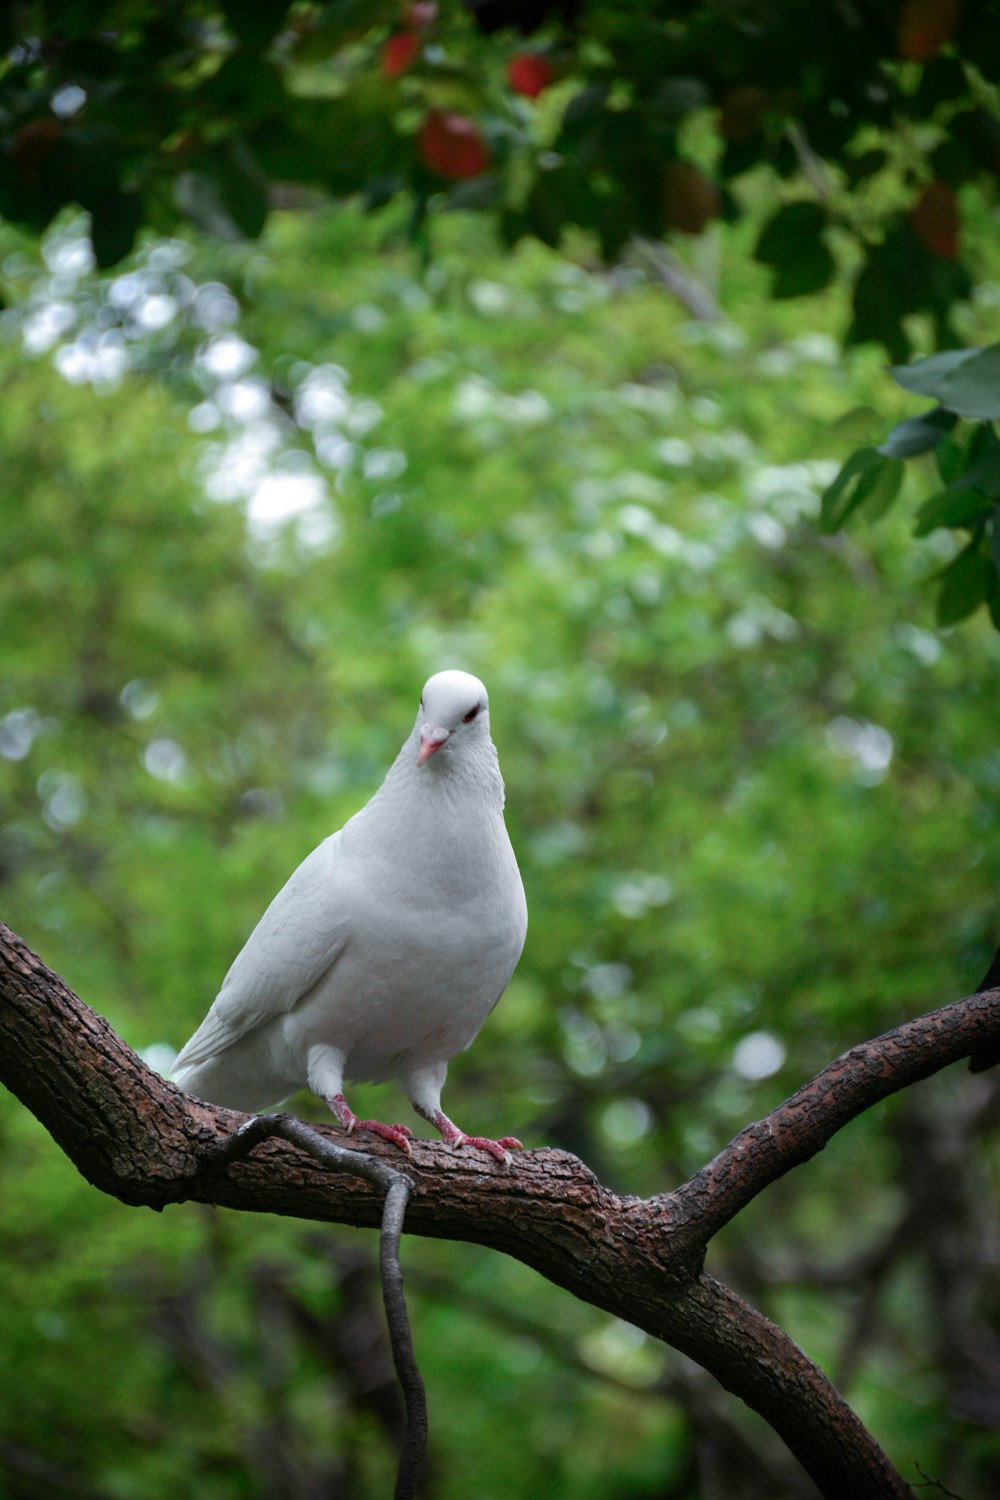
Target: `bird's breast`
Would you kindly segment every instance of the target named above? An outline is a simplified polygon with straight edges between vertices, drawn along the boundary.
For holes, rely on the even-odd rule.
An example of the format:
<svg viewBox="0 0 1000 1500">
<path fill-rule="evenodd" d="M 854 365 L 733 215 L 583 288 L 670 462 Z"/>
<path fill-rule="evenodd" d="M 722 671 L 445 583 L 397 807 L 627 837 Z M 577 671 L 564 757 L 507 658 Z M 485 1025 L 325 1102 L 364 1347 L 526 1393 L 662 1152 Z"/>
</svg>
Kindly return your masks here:
<svg viewBox="0 0 1000 1500">
<path fill-rule="evenodd" d="M 328 1042 L 346 1053 L 348 1077 L 378 1079 L 397 1072 L 402 1058 L 451 1058 L 470 1044 L 506 986 L 521 953 L 526 927 L 524 896 L 514 856 L 507 841 L 508 859 L 494 850 L 487 861 L 471 858 L 469 849 L 444 866 L 435 860 L 430 877 L 416 849 L 393 861 L 356 861 L 350 886 L 336 895 L 345 905 L 345 942 L 336 962 L 298 1009 L 295 1024 L 303 1027 L 310 1040 Z"/>
</svg>

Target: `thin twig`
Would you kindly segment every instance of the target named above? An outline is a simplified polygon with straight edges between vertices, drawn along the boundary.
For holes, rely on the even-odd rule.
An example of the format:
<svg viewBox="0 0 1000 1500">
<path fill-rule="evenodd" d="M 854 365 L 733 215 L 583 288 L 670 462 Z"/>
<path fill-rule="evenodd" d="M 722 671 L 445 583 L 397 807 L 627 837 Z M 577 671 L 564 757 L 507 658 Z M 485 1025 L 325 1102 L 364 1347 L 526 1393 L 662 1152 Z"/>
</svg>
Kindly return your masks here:
<svg viewBox="0 0 1000 1500">
<path fill-rule="evenodd" d="M 405 1429 L 393 1500 L 408 1500 L 415 1494 L 423 1462 L 428 1430 L 425 1390 L 414 1352 L 405 1298 L 399 1250 L 400 1233 L 412 1183 L 405 1175 L 398 1173 L 386 1193 L 380 1241 L 380 1267 L 384 1302 L 394 1364 L 403 1394 L 405 1413 Z"/>
<path fill-rule="evenodd" d="M 948 1488 L 939 1480 L 928 1475 L 926 1471 L 918 1461 L 915 1465 L 918 1472 L 922 1477 L 922 1482 L 913 1484 L 913 1489 L 920 1489 L 930 1488 L 935 1489 L 950 1500 L 963 1500 L 962 1496 Z"/>
<path fill-rule="evenodd" d="M 655 242 L 643 236 L 634 236 L 632 242 L 638 260 L 647 273 L 663 284 L 694 319 L 706 322 L 717 322 L 721 316 L 720 308 L 711 293 L 670 247 L 662 242 Z"/>
<path fill-rule="evenodd" d="M 357 1175 L 385 1189 L 380 1247 L 380 1270 L 384 1305 L 393 1360 L 403 1395 L 405 1424 L 393 1500 L 414 1500 L 424 1459 L 428 1430 L 425 1389 L 415 1356 L 407 1308 L 400 1259 L 400 1239 L 411 1188 L 410 1179 L 375 1156 L 337 1146 L 291 1114 L 255 1115 L 229 1135 L 215 1140 L 204 1156 L 197 1176 L 214 1175 L 246 1156 L 263 1140 L 279 1138 L 291 1143 L 325 1166 Z"/>
</svg>

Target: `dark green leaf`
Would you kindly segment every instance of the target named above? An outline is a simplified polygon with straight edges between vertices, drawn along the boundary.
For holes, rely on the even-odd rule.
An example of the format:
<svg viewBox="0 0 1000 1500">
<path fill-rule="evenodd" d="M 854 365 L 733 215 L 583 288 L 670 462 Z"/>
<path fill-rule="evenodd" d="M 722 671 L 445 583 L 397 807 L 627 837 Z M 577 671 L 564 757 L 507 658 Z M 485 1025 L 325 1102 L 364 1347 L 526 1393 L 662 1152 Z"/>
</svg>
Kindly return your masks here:
<svg viewBox="0 0 1000 1500">
<path fill-rule="evenodd" d="M 897 383 L 905 389 L 919 395 L 937 398 L 942 379 L 979 352 L 975 349 L 947 350 L 907 365 L 890 365 L 889 372 Z"/>
<path fill-rule="evenodd" d="M 966 466 L 953 483 L 955 488 L 971 488 L 993 500 L 1000 498 L 1000 444 L 989 425 L 982 422 L 973 431 L 966 458 Z"/>
<path fill-rule="evenodd" d="M 816 241 L 804 249 L 795 262 L 775 268 L 771 288 L 773 296 L 779 299 L 811 294 L 826 287 L 833 278 L 836 268 L 832 254 L 822 241 Z"/>
<path fill-rule="evenodd" d="M 971 489 L 949 489 L 931 497 L 921 505 L 917 513 L 917 520 L 914 530 L 914 536 L 921 537 L 940 527 L 960 527 L 972 524 L 982 519 L 991 510 L 991 502 Z"/>
<path fill-rule="evenodd" d="M 944 351 L 908 366 L 892 366 L 890 372 L 899 384 L 915 393 L 935 398 L 947 409 L 967 418 L 992 420 L 1000 418 L 1000 343 L 982 348 Z"/>
<path fill-rule="evenodd" d="M 222 0 L 222 9 L 231 30 L 248 49 L 258 51 L 267 45 L 281 27 L 289 7 L 289 0 L 253 0 L 252 4 L 244 0 Z"/>
<path fill-rule="evenodd" d="M 571 127 L 590 119 L 604 108 L 608 93 L 608 84 L 604 82 L 597 82 L 586 85 L 569 100 L 563 115 L 563 126 Z"/>
<path fill-rule="evenodd" d="M 267 184 L 246 144 L 234 138 L 227 141 L 219 152 L 201 158 L 197 169 L 180 174 L 175 183 L 175 194 L 180 210 L 202 228 L 223 239 L 255 238 L 262 230 L 268 210 Z"/>
<path fill-rule="evenodd" d="M 105 269 L 116 264 L 131 250 L 143 217 L 143 205 L 139 194 L 114 190 L 95 199 L 91 206 L 91 223 L 90 236 L 96 264 L 99 269 Z"/>
<path fill-rule="evenodd" d="M 859 406 L 850 409 L 835 421 L 829 429 L 829 435 L 840 446 L 853 449 L 860 445 L 874 445 L 877 437 L 884 428 L 884 416 L 870 406 Z"/>
<path fill-rule="evenodd" d="M 311 24 L 298 39 L 295 48 L 295 55 L 298 60 L 309 63 L 325 63 L 357 34 L 362 33 L 371 25 L 373 12 L 371 0 L 336 0 L 336 4 L 317 8 L 310 18 Z"/>
<path fill-rule="evenodd" d="M 882 243 L 872 247 L 854 285 L 854 317 L 847 337 L 850 344 L 872 339 L 880 340 L 903 370 L 910 368 L 901 363 L 909 353 L 909 334 L 904 321 L 913 312 L 929 312 L 943 341 L 948 342 L 946 330 L 949 311 L 956 300 L 969 294 L 969 278 L 961 263 L 935 255 L 922 243 L 911 223 L 903 216 L 893 225 L 889 225 Z M 920 388 L 919 393 L 937 397 L 937 390 Z M 900 382 L 913 389 L 904 378 Z"/>
<path fill-rule="evenodd" d="M 708 101 L 709 91 L 703 79 L 685 76 L 665 77 L 653 91 L 649 101 L 650 110 L 677 119 L 703 106 Z"/>
<path fill-rule="evenodd" d="M 940 383 L 938 400 L 949 409 L 967 418 L 993 420 L 1000 418 L 1000 344 L 995 344 L 972 353 L 972 357 L 956 365 L 953 370 L 945 375 Z"/>
<path fill-rule="evenodd" d="M 872 520 L 885 513 L 898 492 L 904 471 L 901 460 L 883 457 L 871 446 L 859 450 L 849 457 L 822 497 L 819 527 L 822 532 L 831 533 L 840 529 L 851 514 L 864 505 Z"/>
<path fill-rule="evenodd" d="M 995 573 L 988 593 L 987 604 L 994 627 L 1000 632 L 1000 574 Z"/>
<path fill-rule="evenodd" d="M 834 479 L 821 496 L 819 528 L 823 533 L 832 533 L 840 528 L 856 504 L 855 492 L 861 479 L 868 474 L 879 458 L 874 448 L 866 447 L 855 452 L 847 459 Z"/>
<path fill-rule="evenodd" d="M 865 518 L 870 521 L 880 519 L 889 509 L 897 497 L 904 477 L 905 467 L 901 459 L 889 457 L 885 459 L 880 468 L 874 472 L 869 484 L 862 483 L 859 487 L 863 490 L 856 502 L 856 506 L 864 511 Z"/>
<path fill-rule="evenodd" d="M 256 238 L 262 230 L 268 213 L 268 183 L 258 168 L 250 150 L 242 141 L 234 138 L 227 142 L 224 151 L 226 170 L 220 181 L 223 203 L 241 234 L 249 239 Z"/>
<path fill-rule="evenodd" d="M 965 548 L 943 572 L 937 601 L 936 614 L 939 625 L 948 626 L 967 618 L 990 594 L 994 573 L 993 565 L 980 549 L 978 541 Z"/>
<path fill-rule="evenodd" d="M 264 119 L 277 119 L 281 117 L 288 104 L 279 72 L 260 58 L 237 55 L 227 59 L 201 91 L 202 102 L 215 122 L 220 118 L 230 120 L 243 130 Z"/>
<path fill-rule="evenodd" d="M 955 99 L 965 102 L 969 94 L 968 78 L 959 58 L 939 55 L 930 59 L 924 66 L 923 73 L 914 101 L 919 108 L 929 113 L 942 103 Z"/>
<path fill-rule="evenodd" d="M 816 203 L 798 202 L 780 208 L 764 228 L 758 240 L 754 253 L 755 259 L 771 268 L 773 273 L 772 292 L 775 297 L 782 298 L 807 294 L 821 289 L 829 283 L 835 270 L 833 258 L 821 236 L 827 222 L 826 214 Z"/>
<path fill-rule="evenodd" d="M 855 157 L 848 160 L 845 167 L 848 183 L 853 186 L 878 172 L 887 164 L 888 158 L 887 153 L 881 149 L 870 149 Z"/>
<path fill-rule="evenodd" d="M 966 468 L 966 455 L 965 446 L 958 436 L 952 433 L 944 438 L 934 451 L 934 460 L 939 476 L 945 485 L 949 486 L 960 479 Z"/>
<path fill-rule="evenodd" d="M 900 280 L 899 268 L 890 246 L 882 245 L 871 250 L 855 281 L 852 298 L 853 318 L 847 334 L 847 343 L 851 345 L 871 340 L 879 340 L 892 358 L 905 358 L 911 348 L 902 320 L 910 310 L 910 301 Z"/>
<path fill-rule="evenodd" d="M 918 417 L 907 419 L 897 425 L 876 451 L 886 456 L 903 459 L 921 454 L 937 446 L 948 430 L 953 427 L 957 419 L 955 414 L 938 407 Z"/>
</svg>

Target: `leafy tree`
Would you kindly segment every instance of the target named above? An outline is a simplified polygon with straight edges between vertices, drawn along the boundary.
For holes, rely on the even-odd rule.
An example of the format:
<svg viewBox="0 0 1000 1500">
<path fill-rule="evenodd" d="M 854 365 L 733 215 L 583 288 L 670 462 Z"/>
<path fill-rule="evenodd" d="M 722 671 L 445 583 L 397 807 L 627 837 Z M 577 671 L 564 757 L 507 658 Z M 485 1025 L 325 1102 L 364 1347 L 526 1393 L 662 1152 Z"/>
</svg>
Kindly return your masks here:
<svg viewBox="0 0 1000 1500">
<path fill-rule="evenodd" d="M 8 59 L 0 81 L 0 216 L 38 231 L 71 203 L 87 209 L 97 265 L 110 268 L 130 251 L 142 226 L 172 234 L 185 219 L 226 240 L 259 236 L 276 204 L 357 198 L 373 210 L 393 200 L 407 204 L 409 236 L 422 247 L 443 210 L 472 209 L 486 216 L 510 247 L 527 236 L 564 248 L 582 234 L 605 264 L 631 254 L 695 306 L 712 304 L 676 253 L 659 245 L 698 236 L 715 220 L 747 219 L 746 249 L 769 271 L 769 295 L 783 300 L 820 292 L 845 267 L 852 283 L 848 344 L 877 340 L 894 359 L 961 341 L 961 308 L 984 273 L 1000 138 L 995 98 L 1000 10 L 994 0 L 872 0 L 822 9 L 788 0 L 723 7 L 490 1 L 462 6 L 375 0 L 325 5 L 161 3 L 47 5 L 41 0 L 7 9 Z M 990 518 L 968 531 L 964 510 L 945 507 L 937 523 L 956 527 L 958 555 L 942 589 L 941 619 L 952 622 L 985 601 L 996 619 L 1000 594 Z M 828 516 L 864 503 L 870 512 L 891 503 L 898 470 L 865 450 L 854 453 L 829 501 Z M 949 481 L 967 489 L 983 478 L 977 449 Z"/>
<path fill-rule="evenodd" d="M 0 212 L 38 230 L 69 202 L 89 210 L 97 264 L 110 267 L 127 253 L 141 224 L 170 233 L 183 215 L 220 236 L 258 236 L 277 194 L 316 192 L 378 205 L 402 194 L 412 207 L 412 233 L 420 233 L 429 209 L 470 207 L 488 214 L 509 245 L 528 235 L 559 246 L 571 228 L 592 232 L 606 261 L 615 261 L 635 236 L 697 235 L 713 220 L 742 212 L 744 195 L 764 219 L 754 253 L 772 272 L 772 295 L 789 298 L 826 287 L 842 256 L 854 265 L 852 341 L 878 339 L 899 359 L 910 349 L 909 315 L 927 314 L 948 338 L 953 304 L 971 291 L 963 241 L 964 197 L 977 186 L 993 193 L 1000 130 L 991 93 L 1000 66 L 996 3 L 873 0 L 822 9 L 792 0 L 725 7 L 471 0 L 468 6 L 382 3 L 212 5 L 196 0 L 119 5 L 83 0 L 69 8 L 37 1 L 8 9 L 6 42 L 11 49 L 0 95 L 5 152 Z M 763 170 L 778 184 L 765 215 L 758 211 Z"/>
<path fill-rule="evenodd" d="M 900 515 L 887 515 L 860 551 L 844 538 L 818 539 L 813 519 L 834 464 L 812 460 L 839 409 L 869 405 L 881 379 L 876 360 L 843 366 L 828 330 L 802 336 L 789 309 L 760 306 L 753 334 L 692 322 L 642 280 L 597 278 L 530 244 L 501 262 L 472 222 L 456 220 L 423 272 L 392 236 L 392 206 L 381 217 L 281 215 L 260 252 L 151 244 L 120 274 L 95 283 L 72 223 L 48 240 L 43 273 L 7 255 L 21 310 L 6 318 L 4 533 L 19 550 L 2 579 L 5 915 L 153 1062 L 187 1033 L 243 936 L 292 864 L 371 793 L 410 716 L 414 683 L 447 659 L 478 667 L 493 687 L 513 833 L 528 884 L 533 926 L 524 964 L 488 1032 L 454 1072 L 468 1118 L 579 1154 L 616 1193 L 667 1193 L 843 1049 L 976 985 L 989 953 L 997 879 L 991 704 L 980 683 L 994 640 L 975 623 L 942 649 L 913 600 L 921 568 Z M 5 1222 L 4 1264 L 12 1294 L 2 1380 L 7 1487 L 36 1488 L 39 1462 L 104 1492 L 281 1493 L 325 1479 L 356 1495 L 386 1493 L 397 1421 L 368 1267 L 356 1245 L 261 1216 L 251 1238 L 227 1215 L 136 1216 L 74 1183 L 44 1135 L 8 1106 L 5 1160 L 23 1192 Z M 995 1450 L 980 1417 L 992 1387 L 976 1346 L 995 1289 L 980 1184 L 994 1149 L 991 1075 L 927 1084 L 855 1121 L 807 1171 L 778 1182 L 713 1241 L 709 1269 L 783 1326 L 828 1370 L 909 1481 L 923 1469 L 972 1495 L 991 1493 Z M 407 1243 L 406 1263 L 439 1492 L 592 1495 L 672 1486 L 678 1494 L 805 1492 L 798 1469 L 661 1344 L 562 1296 L 515 1263 L 459 1245 Z M 100 1421 L 73 1416 L 84 1383 Z"/>
<path fill-rule="evenodd" d="M 529 887 L 533 933 L 518 976 L 484 1039 L 455 1072 L 470 1118 L 582 1156 L 614 1194 L 666 1195 L 843 1049 L 975 987 L 992 949 L 997 874 L 995 712 L 982 680 L 997 654 L 981 617 L 940 643 L 917 586 L 955 558 L 952 524 L 985 556 L 995 495 L 912 544 L 895 494 L 925 505 L 932 462 L 952 504 L 991 440 L 946 416 L 912 419 L 912 398 L 883 382 L 871 348 L 844 361 L 831 334 L 880 340 L 896 360 L 957 332 L 982 344 L 1000 336 L 989 294 L 993 7 L 690 10 L 664 19 L 647 6 L 552 12 L 526 36 L 452 9 L 86 5 L 10 11 L 3 216 L 46 237 L 41 271 L 31 236 L 4 229 L 3 536 L 0 759 L 5 916 L 157 1067 L 189 1030 L 252 921 L 296 860 L 371 793 L 411 714 L 414 683 L 447 660 L 475 667 L 493 687 L 513 831 Z M 74 1181 L 43 1131 L 6 1100 L 3 1160 L 20 1188 L 1 1231 L 9 1302 L 0 1361 L 0 1461 L 10 1493 L 257 1495 L 388 1492 L 399 1425 L 370 1264 L 353 1237 L 192 1208 L 138 1216 Z M 995 1493 L 992 1218 L 996 1087 L 990 1074 L 928 1081 L 856 1119 L 807 1171 L 776 1182 L 712 1240 L 709 1269 L 788 1331 L 835 1379 L 908 1482 L 923 1470 L 974 1498 Z M 439 1493 L 799 1495 L 807 1483 L 770 1435 L 656 1339 L 560 1294 L 513 1261 L 436 1241 L 406 1246 L 416 1342 L 431 1396 L 433 1484 Z M 692 230 L 741 210 L 718 234 L 721 301 L 739 322 L 691 320 L 656 289 L 706 254 Z M 280 1147 L 229 1178 L 280 1191 Z M 859 420 L 876 455 L 837 480 Z M 605 1261 L 603 1307 L 635 1317 Z M 574 1167 L 541 1153 L 520 1187 Z M 453 1203 L 467 1225 L 494 1200 Z"/>
</svg>

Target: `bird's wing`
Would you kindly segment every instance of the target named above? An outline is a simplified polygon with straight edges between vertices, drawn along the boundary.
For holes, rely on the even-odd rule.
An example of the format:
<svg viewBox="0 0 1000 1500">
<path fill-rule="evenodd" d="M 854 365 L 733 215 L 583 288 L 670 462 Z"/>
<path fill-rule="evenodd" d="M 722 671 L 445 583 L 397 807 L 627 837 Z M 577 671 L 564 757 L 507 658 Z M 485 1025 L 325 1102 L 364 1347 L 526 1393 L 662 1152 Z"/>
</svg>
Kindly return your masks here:
<svg viewBox="0 0 1000 1500">
<path fill-rule="evenodd" d="M 339 832 L 326 840 L 305 859 L 269 905 L 228 972 L 219 993 L 201 1025 L 185 1045 L 174 1064 L 175 1072 L 203 1063 L 251 1031 L 292 1009 L 338 958 L 348 936 L 348 924 L 338 890 L 344 873 L 338 866 Z"/>
</svg>

